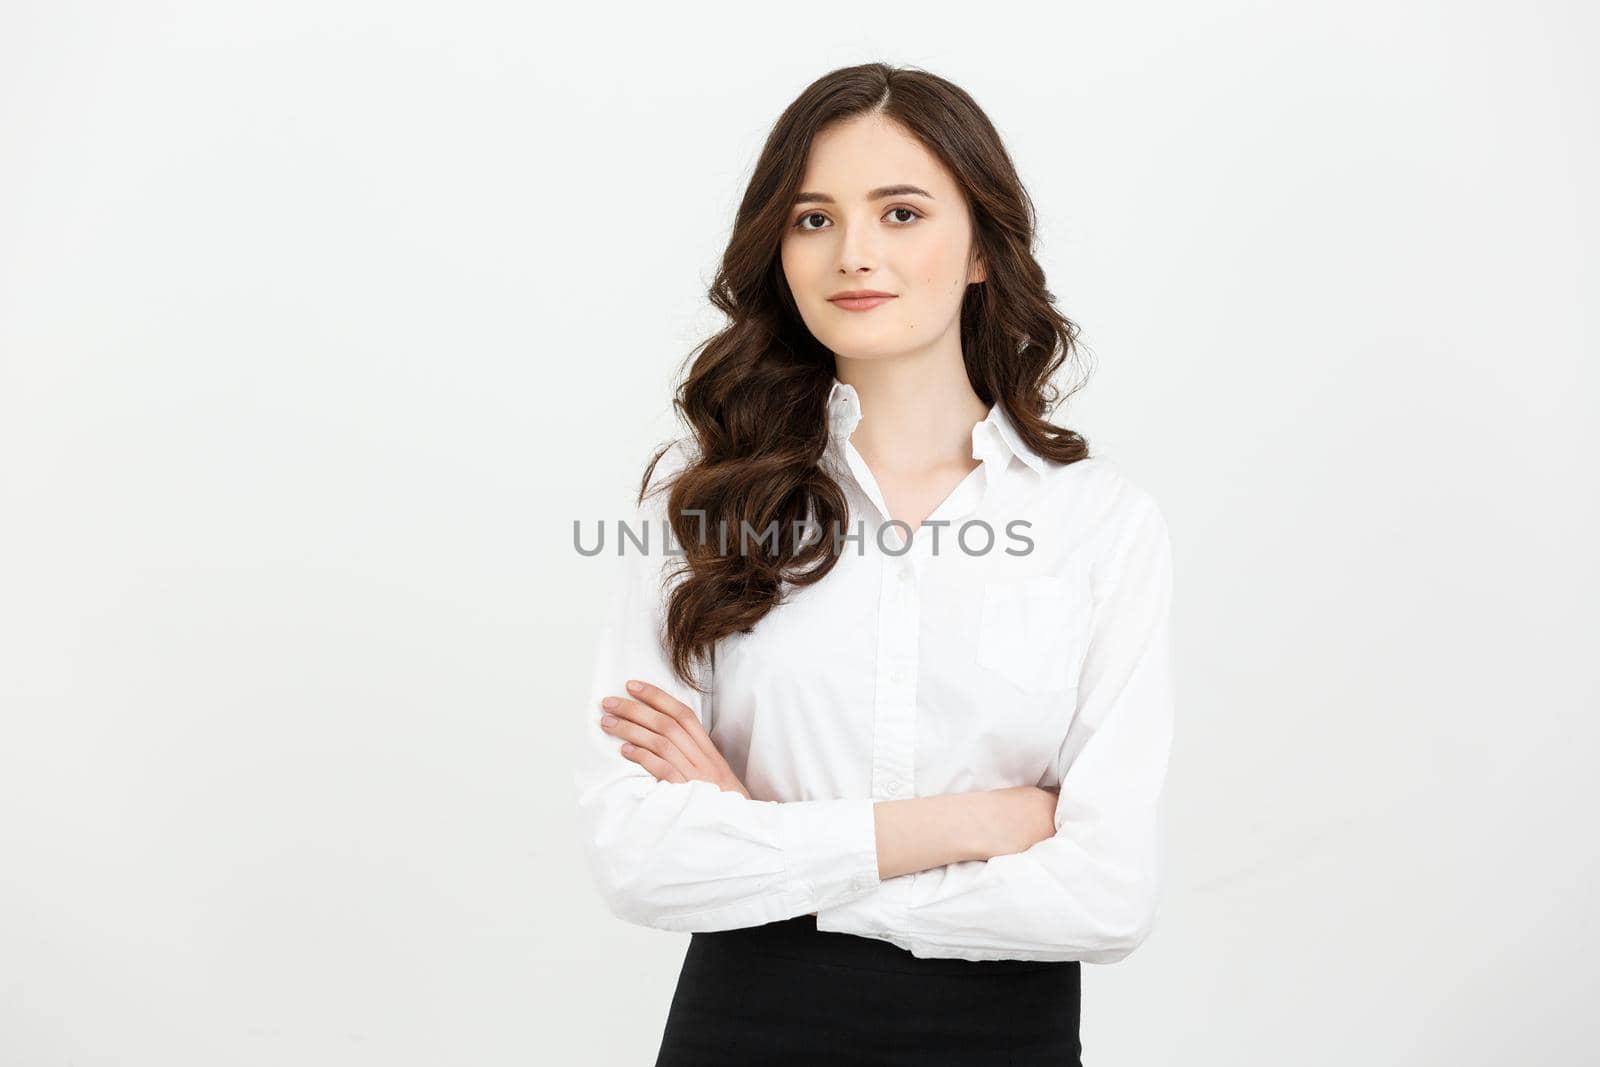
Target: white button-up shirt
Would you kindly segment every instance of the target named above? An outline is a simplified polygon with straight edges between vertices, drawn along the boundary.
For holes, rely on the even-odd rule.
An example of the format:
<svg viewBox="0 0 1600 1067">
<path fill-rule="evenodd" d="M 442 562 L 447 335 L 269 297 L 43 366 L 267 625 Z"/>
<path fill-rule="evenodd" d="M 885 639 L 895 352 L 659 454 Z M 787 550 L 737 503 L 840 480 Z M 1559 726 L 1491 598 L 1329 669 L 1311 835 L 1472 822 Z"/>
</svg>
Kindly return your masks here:
<svg viewBox="0 0 1600 1067">
<path fill-rule="evenodd" d="M 752 628 L 717 643 L 705 698 L 673 677 L 661 637 L 667 584 L 681 565 L 681 546 L 666 533 L 666 493 L 652 494 L 627 525 L 649 541 L 647 553 L 626 539 L 621 582 L 598 643 L 575 774 L 581 834 L 596 883 L 613 914 L 635 923 L 672 931 L 713 931 L 758 925 L 815 911 L 818 929 L 885 940 L 922 957 L 1112 962 L 1129 954 L 1151 930 L 1162 873 L 1162 804 L 1174 715 L 1169 626 L 1171 555 L 1166 523 L 1153 498 L 1102 457 L 1061 465 L 1029 450 L 998 403 L 971 431 L 975 468 L 905 542 L 906 523 L 890 521 L 880 488 L 849 437 L 863 416 L 855 389 L 835 379 L 827 406 L 831 433 L 823 464 L 844 490 L 851 512 L 837 565 L 820 583 L 795 589 Z M 1021 785 L 1059 786 L 1054 836 L 1023 851 L 880 880 L 877 871 L 874 802 Z M 754 800 L 701 781 L 663 782 L 620 753 L 620 740 L 601 731 L 599 701 L 632 677 L 658 685 L 692 707 Z M 657 464 L 663 478 L 686 462 L 682 441 Z"/>
</svg>

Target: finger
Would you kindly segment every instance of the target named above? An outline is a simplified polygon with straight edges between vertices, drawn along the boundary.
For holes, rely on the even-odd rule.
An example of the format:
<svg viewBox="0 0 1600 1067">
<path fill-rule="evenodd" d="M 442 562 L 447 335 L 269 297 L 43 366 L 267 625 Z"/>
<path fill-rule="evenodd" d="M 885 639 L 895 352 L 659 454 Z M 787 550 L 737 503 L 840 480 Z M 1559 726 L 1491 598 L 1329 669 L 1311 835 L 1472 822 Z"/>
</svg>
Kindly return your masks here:
<svg viewBox="0 0 1600 1067">
<path fill-rule="evenodd" d="M 714 765 L 691 735 L 673 715 L 659 710 L 639 700 L 622 698 L 616 708 L 610 709 L 611 713 L 633 722 L 673 743 L 686 762 L 685 769 L 707 770 Z"/>
<path fill-rule="evenodd" d="M 634 697 L 672 719 L 685 734 L 703 758 L 720 758 L 720 754 L 706 732 L 703 724 L 693 709 L 660 687 L 638 680 L 629 680 L 627 688 Z"/>
<path fill-rule="evenodd" d="M 670 717 L 635 701 L 620 698 L 614 708 L 602 709 L 618 719 L 613 726 L 608 727 L 602 718 L 602 729 L 612 732 L 631 727 L 638 732 L 628 736 L 630 741 L 643 745 L 662 757 L 676 763 L 684 772 L 692 774 L 701 770 L 696 748 Z"/>
<path fill-rule="evenodd" d="M 696 768 L 672 741 L 625 718 L 618 718 L 616 722 L 608 726 L 602 721 L 602 730 L 638 747 L 646 750 L 670 764 L 687 776 L 692 776 Z"/>
<path fill-rule="evenodd" d="M 624 757 L 641 765 L 656 779 L 677 782 L 687 782 L 685 776 L 669 763 L 647 749 L 626 744 L 621 751 Z"/>
</svg>

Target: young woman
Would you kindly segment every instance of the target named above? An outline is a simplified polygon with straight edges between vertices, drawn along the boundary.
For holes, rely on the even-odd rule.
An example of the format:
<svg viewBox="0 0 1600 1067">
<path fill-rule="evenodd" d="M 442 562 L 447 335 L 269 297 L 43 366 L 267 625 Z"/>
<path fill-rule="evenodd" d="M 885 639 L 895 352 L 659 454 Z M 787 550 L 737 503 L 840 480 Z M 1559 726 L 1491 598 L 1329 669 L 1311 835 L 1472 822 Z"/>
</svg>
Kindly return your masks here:
<svg viewBox="0 0 1600 1067">
<path fill-rule="evenodd" d="M 1075 350 L 1076 327 L 1057 311 L 1035 259 L 1032 206 L 992 125 L 965 91 L 925 72 L 872 64 L 835 71 L 812 84 L 777 120 L 743 199 L 711 298 L 731 321 L 698 354 L 674 401 L 693 432 L 653 457 L 623 544 L 624 581 L 599 643 L 576 781 L 589 864 L 609 909 L 627 921 L 691 934 L 657 1064 L 1079 1063 L 1080 963 L 1120 961 L 1146 938 L 1154 917 L 1162 866 L 1160 817 L 1174 706 L 1169 650 L 1170 550 L 1166 525 L 1151 495 L 1042 413 L 1058 399 L 1049 380 Z"/>
</svg>

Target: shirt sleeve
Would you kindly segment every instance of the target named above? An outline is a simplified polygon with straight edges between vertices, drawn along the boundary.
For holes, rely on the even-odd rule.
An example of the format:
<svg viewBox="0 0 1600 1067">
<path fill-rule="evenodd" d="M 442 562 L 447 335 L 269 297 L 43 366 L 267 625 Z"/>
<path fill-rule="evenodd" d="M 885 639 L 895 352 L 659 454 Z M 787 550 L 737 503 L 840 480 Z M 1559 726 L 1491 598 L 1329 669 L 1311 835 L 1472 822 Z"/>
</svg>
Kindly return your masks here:
<svg viewBox="0 0 1600 1067">
<path fill-rule="evenodd" d="M 1161 813 L 1173 726 L 1175 697 L 1170 652 L 1171 550 L 1166 522 L 1154 501 L 1143 493 L 1125 526 L 1095 604 L 1073 720 L 1057 755 L 1060 789 L 1055 815 L 1056 834 L 1023 852 L 958 863 L 886 880 L 874 894 L 818 912 L 819 929 L 881 938 L 923 957 L 1112 963 L 1124 958 L 1143 942 L 1152 928 L 1162 879 L 1163 850 Z"/>
<path fill-rule="evenodd" d="M 636 509 L 627 526 L 649 551 L 628 540 L 607 552 L 621 551 L 620 574 L 595 650 L 573 773 L 580 834 L 591 874 L 608 909 L 624 921 L 664 930 L 694 932 L 744 928 L 797 916 L 866 895 L 880 885 L 872 799 L 864 798 L 785 802 L 754 800 L 704 781 L 662 782 L 620 752 L 621 741 L 601 730 L 599 701 L 608 694 L 626 698 L 625 681 L 634 678 L 659 686 L 688 705 L 709 729 L 707 699 L 673 675 L 663 638 L 668 589 L 683 556 L 665 553 L 666 537 L 664 491 Z"/>
</svg>

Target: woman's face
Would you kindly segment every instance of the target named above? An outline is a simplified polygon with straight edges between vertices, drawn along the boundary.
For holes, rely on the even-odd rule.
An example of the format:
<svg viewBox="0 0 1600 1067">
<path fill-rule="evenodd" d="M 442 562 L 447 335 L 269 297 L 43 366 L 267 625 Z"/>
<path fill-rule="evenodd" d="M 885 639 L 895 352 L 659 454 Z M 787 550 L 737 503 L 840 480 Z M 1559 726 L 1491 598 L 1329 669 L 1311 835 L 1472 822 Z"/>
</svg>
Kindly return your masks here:
<svg viewBox="0 0 1600 1067">
<path fill-rule="evenodd" d="M 959 313 L 967 285 L 987 277 L 973 247 L 971 218 L 964 194 L 941 162 L 895 121 L 876 115 L 849 120 L 821 132 L 813 142 L 799 197 L 791 209 L 781 246 L 781 267 L 806 325 L 823 345 L 842 358 L 888 357 L 932 346 L 951 333 L 959 340 Z M 853 310 L 829 299 L 842 292 L 864 289 L 886 292 L 894 297 L 866 310 Z"/>
</svg>

